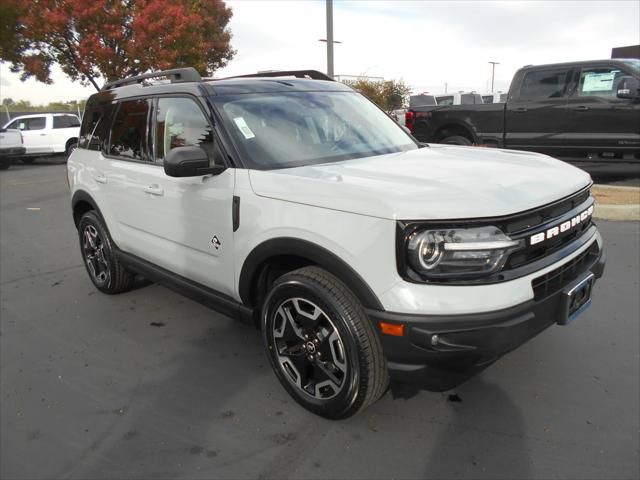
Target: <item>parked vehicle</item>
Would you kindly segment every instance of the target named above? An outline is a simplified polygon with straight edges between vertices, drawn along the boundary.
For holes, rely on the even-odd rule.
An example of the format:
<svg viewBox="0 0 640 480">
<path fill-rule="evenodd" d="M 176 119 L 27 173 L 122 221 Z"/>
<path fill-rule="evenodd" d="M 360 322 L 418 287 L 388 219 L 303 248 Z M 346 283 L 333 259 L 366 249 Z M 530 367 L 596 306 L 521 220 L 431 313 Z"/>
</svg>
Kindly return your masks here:
<svg viewBox="0 0 640 480">
<path fill-rule="evenodd" d="M 450 143 L 462 145 L 481 145 L 539 152 L 574 162 L 597 161 L 601 164 L 640 161 L 640 60 L 615 60 L 589 61 L 524 67 L 514 74 L 506 104 L 413 108 L 406 114 L 414 120 L 408 125 L 417 139 L 423 142 Z"/>
<path fill-rule="evenodd" d="M 69 155 L 76 148 L 77 144 L 80 126 L 80 121 L 77 115 L 62 113 L 39 113 L 16 117 L 7 123 L 4 128 L 11 129 L 19 129 L 22 133 L 26 151 L 21 160 L 25 163 L 32 163 L 36 157 L 63 154 Z"/>
<path fill-rule="evenodd" d="M 4 129 L 0 129 L 0 170 L 5 170 L 9 168 L 14 158 L 24 154 L 25 150 L 21 133 L 19 130 L 13 129 Z"/>
<path fill-rule="evenodd" d="M 230 316 L 254 321 L 262 331 L 265 350 L 278 379 L 293 398 L 310 411 L 329 418 L 346 418 L 376 401 L 386 390 L 390 379 L 418 383 L 433 389 L 448 389 L 553 324 L 566 325 L 589 307 L 594 280 L 602 275 L 605 261 L 602 239 L 591 219 L 594 208 L 590 175 L 567 164 L 539 154 L 421 144 L 361 94 L 315 71 L 274 72 L 219 80 L 201 80 L 195 69 L 180 69 L 134 77 L 111 83 L 88 99 L 78 147 L 67 162 L 73 216 L 86 269 L 96 288 L 108 295 L 130 290 L 138 273 L 204 302 Z M 152 77 L 168 77 L 173 83 L 142 84 Z"/>
</svg>

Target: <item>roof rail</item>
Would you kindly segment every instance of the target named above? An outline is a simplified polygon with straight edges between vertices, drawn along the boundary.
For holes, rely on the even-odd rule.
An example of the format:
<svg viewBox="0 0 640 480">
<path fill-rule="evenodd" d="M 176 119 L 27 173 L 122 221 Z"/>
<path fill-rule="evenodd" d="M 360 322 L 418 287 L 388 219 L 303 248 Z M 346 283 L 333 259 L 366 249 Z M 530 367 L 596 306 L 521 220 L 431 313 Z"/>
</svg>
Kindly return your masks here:
<svg viewBox="0 0 640 480">
<path fill-rule="evenodd" d="M 187 67 L 185 68 L 181 68 L 143 74 L 107 83 L 102 87 L 101 91 L 112 89 L 121 86 L 139 83 L 146 79 L 166 77 L 170 79 L 171 83 L 188 82 L 194 82 L 201 81 L 202 79 L 199 73 L 192 67 Z"/>
<path fill-rule="evenodd" d="M 293 70 L 289 71 L 274 71 L 262 72 L 253 74 L 241 75 L 219 79 L 217 80 L 222 80 L 236 78 L 249 78 L 272 77 L 282 77 L 293 76 L 297 78 L 308 78 L 318 80 L 335 81 L 334 79 L 323 73 L 315 70 Z"/>
</svg>

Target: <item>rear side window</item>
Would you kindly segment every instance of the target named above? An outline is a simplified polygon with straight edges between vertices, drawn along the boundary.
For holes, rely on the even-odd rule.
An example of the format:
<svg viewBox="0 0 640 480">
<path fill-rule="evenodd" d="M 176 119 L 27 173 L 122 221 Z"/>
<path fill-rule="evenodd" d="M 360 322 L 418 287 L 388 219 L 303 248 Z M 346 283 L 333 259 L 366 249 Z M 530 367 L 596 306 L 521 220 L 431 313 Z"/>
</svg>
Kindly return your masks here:
<svg viewBox="0 0 640 480">
<path fill-rule="evenodd" d="M 445 106 L 454 104 L 454 97 L 452 96 L 439 96 L 441 97 L 436 97 L 437 104 L 440 105 L 445 105 Z"/>
<path fill-rule="evenodd" d="M 147 124 L 150 108 L 150 100 L 146 99 L 125 101 L 119 103 L 112 127 L 110 136 L 109 155 L 131 160 L 148 161 L 148 154 L 146 146 L 147 130 Z"/>
<path fill-rule="evenodd" d="M 81 125 L 77 118 L 73 115 L 62 115 L 58 116 L 53 116 L 53 128 L 56 129 L 77 127 Z"/>
<path fill-rule="evenodd" d="M 552 69 L 554 70 L 532 71 L 525 74 L 520 91 L 519 99 L 535 99 L 558 98 L 565 96 L 567 83 L 568 69 Z"/>
<path fill-rule="evenodd" d="M 621 78 L 626 75 L 618 67 L 598 67 L 596 68 L 583 68 L 580 73 L 578 87 L 575 93 L 579 96 L 591 96 L 615 98 Z"/>
<path fill-rule="evenodd" d="M 206 151 L 210 159 L 214 159 L 214 139 L 213 130 L 209 122 L 197 104 L 193 99 L 182 97 L 173 98 L 159 98 L 156 116 L 155 147 L 155 159 L 160 162 L 171 149 L 184 146 L 199 146 Z"/>
<path fill-rule="evenodd" d="M 78 148 L 83 148 L 96 151 L 102 150 L 106 150 L 106 143 L 108 139 L 110 122 L 113 106 L 111 103 L 94 103 L 87 106 L 84 113 L 79 137 Z"/>
<path fill-rule="evenodd" d="M 461 97 L 461 104 L 466 105 L 480 103 L 482 103 L 481 97 L 479 95 L 475 94 L 462 94 Z"/>
</svg>

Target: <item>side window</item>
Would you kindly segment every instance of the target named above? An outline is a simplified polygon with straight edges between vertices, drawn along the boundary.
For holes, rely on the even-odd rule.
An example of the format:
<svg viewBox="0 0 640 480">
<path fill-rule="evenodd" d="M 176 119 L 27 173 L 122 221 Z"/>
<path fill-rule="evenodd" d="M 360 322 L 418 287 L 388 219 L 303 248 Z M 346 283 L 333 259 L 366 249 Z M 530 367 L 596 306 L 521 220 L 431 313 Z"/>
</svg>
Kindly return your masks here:
<svg viewBox="0 0 640 480">
<path fill-rule="evenodd" d="M 113 108 L 113 104 L 109 103 L 100 103 L 88 106 L 85 110 L 81 127 L 78 148 L 85 148 L 89 150 L 98 151 L 102 150 L 108 138 L 111 115 Z"/>
<path fill-rule="evenodd" d="M 436 97 L 437 104 L 440 105 L 445 105 L 445 106 L 454 104 L 454 97 L 452 96 L 442 96 L 440 97 Z"/>
<path fill-rule="evenodd" d="M 53 119 L 53 128 L 55 129 L 66 128 L 67 126 L 66 116 L 54 116 Z"/>
<path fill-rule="evenodd" d="M 567 84 L 568 69 L 553 69 L 555 70 L 532 71 L 525 74 L 520 90 L 519 99 L 536 99 L 559 98 L 565 95 Z"/>
<path fill-rule="evenodd" d="M 156 116 L 155 147 L 155 161 L 162 161 L 167 153 L 173 148 L 185 146 L 200 146 L 208 155 L 211 164 L 215 163 L 217 153 L 214 149 L 214 139 L 213 130 L 209 122 L 197 104 L 193 99 L 181 97 L 173 98 L 159 98 Z"/>
<path fill-rule="evenodd" d="M 20 129 L 21 131 L 36 130 L 43 130 L 46 126 L 46 117 L 35 117 L 29 118 L 18 119 L 11 123 L 7 128 L 11 128 Z"/>
<path fill-rule="evenodd" d="M 626 74 L 616 67 L 597 67 L 595 68 L 584 68 L 581 70 L 576 93 L 577 96 L 593 96 L 609 98 L 616 98 L 616 94 L 618 87 L 619 80 Z"/>
<path fill-rule="evenodd" d="M 63 128 L 67 128 L 76 127 L 80 126 L 80 124 L 75 116 L 71 115 L 61 115 L 53 117 L 53 129 Z"/>
<path fill-rule="evenodd" d="M 110 137 L 110 142 L 108 151 L 110 155 L 127 159 L 142 161 L 146 161 L 148 158 L 146 144 L 147 121 L 150 108 L 150 100 L 146 99 L 119 102 L 118 109 L 115 118 L 113 122 Z"/>
</svg>

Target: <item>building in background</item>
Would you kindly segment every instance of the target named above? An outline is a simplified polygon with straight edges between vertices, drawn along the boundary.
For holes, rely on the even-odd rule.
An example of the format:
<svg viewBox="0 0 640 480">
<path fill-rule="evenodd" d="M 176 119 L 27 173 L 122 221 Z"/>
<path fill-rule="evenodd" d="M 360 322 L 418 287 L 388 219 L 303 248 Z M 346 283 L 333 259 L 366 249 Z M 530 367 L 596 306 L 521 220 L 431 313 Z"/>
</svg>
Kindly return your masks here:
<svg viewBox="0 0 640 480">
<path fill-rule="evenodd" d="M 628 46 L 612 48 L 611 59 L 619 58 L 631 58 L 640 59 L 640 45 L 631 45 L 633 46 Z"/>
</svg>

